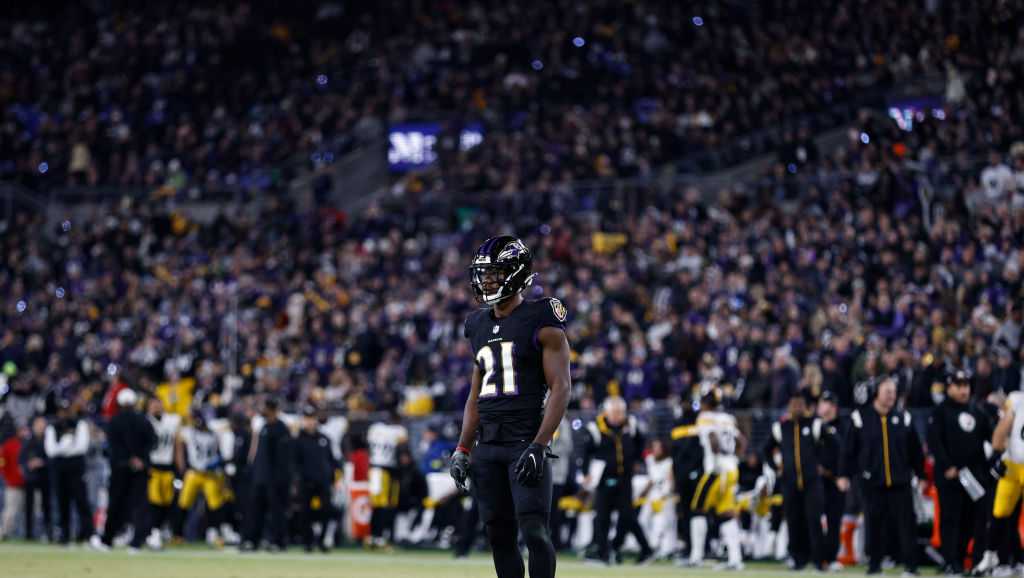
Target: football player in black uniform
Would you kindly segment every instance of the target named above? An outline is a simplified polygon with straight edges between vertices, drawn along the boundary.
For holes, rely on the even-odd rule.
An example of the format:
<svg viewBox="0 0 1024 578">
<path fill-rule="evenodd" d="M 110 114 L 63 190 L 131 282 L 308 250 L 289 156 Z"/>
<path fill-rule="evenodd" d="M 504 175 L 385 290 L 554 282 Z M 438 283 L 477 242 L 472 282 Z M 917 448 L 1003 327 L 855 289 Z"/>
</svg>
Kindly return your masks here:
<svg viewBox="0 0 1024 578">
<path fill-rule="evenodd" d="M 478 250 L 469 269 L 475 298 L 486 307 L 470 315 L 465 324 L 465 336 L 470 340 L 475 357 L 470 393 L 464 412 L 461 440 L 451 460 L 450 472 L 459 487 L 465 490 L 467 478 L 472 478 L 472 486 L 489 539 L 498 578 L 523 578 L 526 569 L 516 541 L 521 530 L 529 552 L 530 578 L 549 578 L 555 575 L 555 552 L 548 529 L 552 488 L 548 446 L 565 413 L 570 392 L 569 346 L 564 330 L 567 310 L 558 299 L 548 298 L 527 302 L 521 294 L 533 281 L 532 255 L 521 240 L 507 235 L 488 239 Z"/>
</svg>

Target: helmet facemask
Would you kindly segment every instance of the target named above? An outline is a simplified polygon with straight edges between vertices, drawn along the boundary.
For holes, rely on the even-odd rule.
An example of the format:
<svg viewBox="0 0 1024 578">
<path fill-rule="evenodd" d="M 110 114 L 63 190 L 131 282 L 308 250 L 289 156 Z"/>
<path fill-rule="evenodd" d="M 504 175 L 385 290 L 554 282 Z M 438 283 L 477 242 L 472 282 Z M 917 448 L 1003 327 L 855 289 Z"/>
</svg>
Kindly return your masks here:
<svg viewBox="0 0 1024 578">
<path fill-rule="evenodd" d="M 531 284 L 535 275 L 532 271 L 531 264 L 532 258 L 528 250 L 521 241 L 512 237 L 488 239 L 478 252 L 469 268 L 472 289 L 478 302 L 483 305 L 493 307 L 519 294 Z"/>
</svg>

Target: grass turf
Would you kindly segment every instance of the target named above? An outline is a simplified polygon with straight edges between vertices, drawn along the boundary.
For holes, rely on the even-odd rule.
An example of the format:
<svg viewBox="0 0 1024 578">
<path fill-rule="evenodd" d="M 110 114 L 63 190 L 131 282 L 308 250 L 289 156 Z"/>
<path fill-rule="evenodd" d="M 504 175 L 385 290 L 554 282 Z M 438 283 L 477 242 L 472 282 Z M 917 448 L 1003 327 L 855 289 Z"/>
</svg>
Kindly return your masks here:
<svg viewBox="0 0 1024 578">
<path fill-rule="evenodd" d="M 427 551 L 386 553 L 357 550 L 338 550 L 330 554 L 305 554 L 299 548 L 280 554 L 240 554 L 230 548 L 220 551 L 190 547 L 173 548 L 162 552 L 142 552 L 132 556 L 122 549 L 103 554 L 81 547 L 67 548 L 29 544 L 0 543 L 0 576 L 14 578 L 357 578 L 490 578 L 495 576 L 491 558 L 485 554 L 478 554 L 468 559 L 454 560 L 449 553 Z M 645 567 L 636 567 L 628 560 L 622 565 L 610 568 L 585 565 L 574 557 L 560 556 L 557 575 L 561 578 L 576 578 L 599 576 L 618 576 L 697 578 L 723 577 L 731 574 L 709 569 L 681 569 L 664 562 Z M 793 575 L 779 564 L 749 563 L 744 574 L 753 574 L 760 578 L 779 578 Z M 858 573 L 855 568 L 844 573 Z"/>
</svg>

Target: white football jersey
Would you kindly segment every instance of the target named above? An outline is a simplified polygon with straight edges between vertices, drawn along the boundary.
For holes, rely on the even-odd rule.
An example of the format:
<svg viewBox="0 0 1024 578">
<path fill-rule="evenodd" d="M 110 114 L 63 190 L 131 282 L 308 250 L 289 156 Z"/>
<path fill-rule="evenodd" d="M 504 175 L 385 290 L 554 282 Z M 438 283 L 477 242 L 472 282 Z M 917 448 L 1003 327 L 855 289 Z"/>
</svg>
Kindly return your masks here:
<svg viewBox="0 0 1024 578">
<path fill-rule="evenodd" d="M 394 468 L 398 466 L 397 457 L 397 447 L 409 437 L 405 427 L 397 424 L 376 423 L 370 426 L 367 435 L 367 440 L 369 447 L 369 462 L 371 466 Z"/>
<path fill-rule="evenodd" d="M 1019 464 L 1024 464 L 1024 392 L 1014 392 L 1010 394 L 1006 403 L 1008 408 L 1014 412 L 1014 419 L 1009 436 L 1007 447 L 1007 454 L 1010 460 Z"/>
<path fill-rule="evenodd" d="M 673 460 L 670 458 L 664 458 L 660 461 L 655 459 L 653 455 L 649 455 L 645 458 L 647 473 L 652 485 L 648 495 L 651 500 L 664 499 L 671 495 L 673 491 L 673 483 L 672 476 Z"/>
<path fill-rule="evenodd" d="M 150 460 L 153 465 L 162 466 L 171 466 L 174 462 L 174 449 L 176 437 L 181 425 L 181 418 L 178 414 L 164 413 L 160 419 L 155 419 L 152 415 L 148 418 L 153 428 L 157 438 L 156 444 L 150 455 Z"/>
<path fill-rule="evenodd" d="M 220 441 L 215 433 L 210 430 L 199 430 L 190 426 L 183 428 L 181 434 L 186 450 L 189 468 L 200 471 L 207 471 L 220 459 Z"/>
<path fill-rule="evenodd" d="M 735 455 L 739 431 L 734 416 L 725 412 L 715 411 L 701 411 L 696 421 L 697 430 L 704 452 L 704 469 L 709 472 L 716 469 L 722 470 L 738 467 L 738 461 Z M 713 434 L 717 442 L 717 452 L 712 451 L 711 438 Z"/>
<path fill-rule="evenodd" d="M 348 423 L 346 418 L 341 416 L 334 416 L 327 419 L 327 421 L 319 426 L 319 431 L 329 439 L 334 458 L 340 462 L 342 458 L 342 442 L 345 434 L 348 428 Z"/>
</svg>

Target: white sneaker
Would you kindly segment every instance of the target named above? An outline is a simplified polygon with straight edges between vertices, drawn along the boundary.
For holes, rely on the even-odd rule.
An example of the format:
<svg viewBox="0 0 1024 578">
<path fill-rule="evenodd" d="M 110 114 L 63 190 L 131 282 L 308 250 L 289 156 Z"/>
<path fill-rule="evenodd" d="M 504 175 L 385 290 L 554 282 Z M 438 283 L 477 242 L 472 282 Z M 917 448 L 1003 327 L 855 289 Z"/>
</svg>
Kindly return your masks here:
<svg viewBox="0 0 1024 578">
<path fill-rule="evenodd" d="M 146 541 L 146 544 L 150 549 L 158 551 L 163 549 L 163 542 L 161 534 L 158 530 L 154 530 L 149 536 Z"/>
<path fill-rule="evenodd" d="M 207 528 L 206 535 L 206 542 L 210 545 L 216 547 L 223 547 L 224 542 L 220 539 L 220 535 L 218 534 L 217 529 L 210 527 L 212 528 Z"/>
<path fill-rule="evenodd" d="M 741 562 L 737 563 L 720 563 L 713 566 L 713 570 L 718 571 L 741 571 L 745 569 L 745 565 Z"/>
<path fill-rule="evenodd" d="M 995 578 L 1007 578 L 1014 575 L 1015 573 L 1013 568 L 1009 566 L 1005 565 L 1000 565 L 993 569 L 991 575 Z"/>
<path fill-rule="evenodd" d="M 834 560 L 828 567 L 828 572 L 840 572 L 844 569 L 844 565 L 840 562 Z"/>
<path fill-rule="evenodd" d="M 241 536 L 228 524 L 221 524 L 221 534 L 223 537 L 224 543 L 228 545 L 238 545 L 241 541 Z"/>
<path fill-rule="evenodd" d="M 95 534 L 90 537 L 89 546 L 93 549 L 100 552 L 110 552 L 110 547 L 105 544 L 102 540 L 100 536 Z"/>
<path fill-rule="evenodd" d="M 127 554 L 132 556 L 137 555 L 141 552 L 139 548 L 132 546 L 131 546 L 127 548 Z"/>
</svg>

